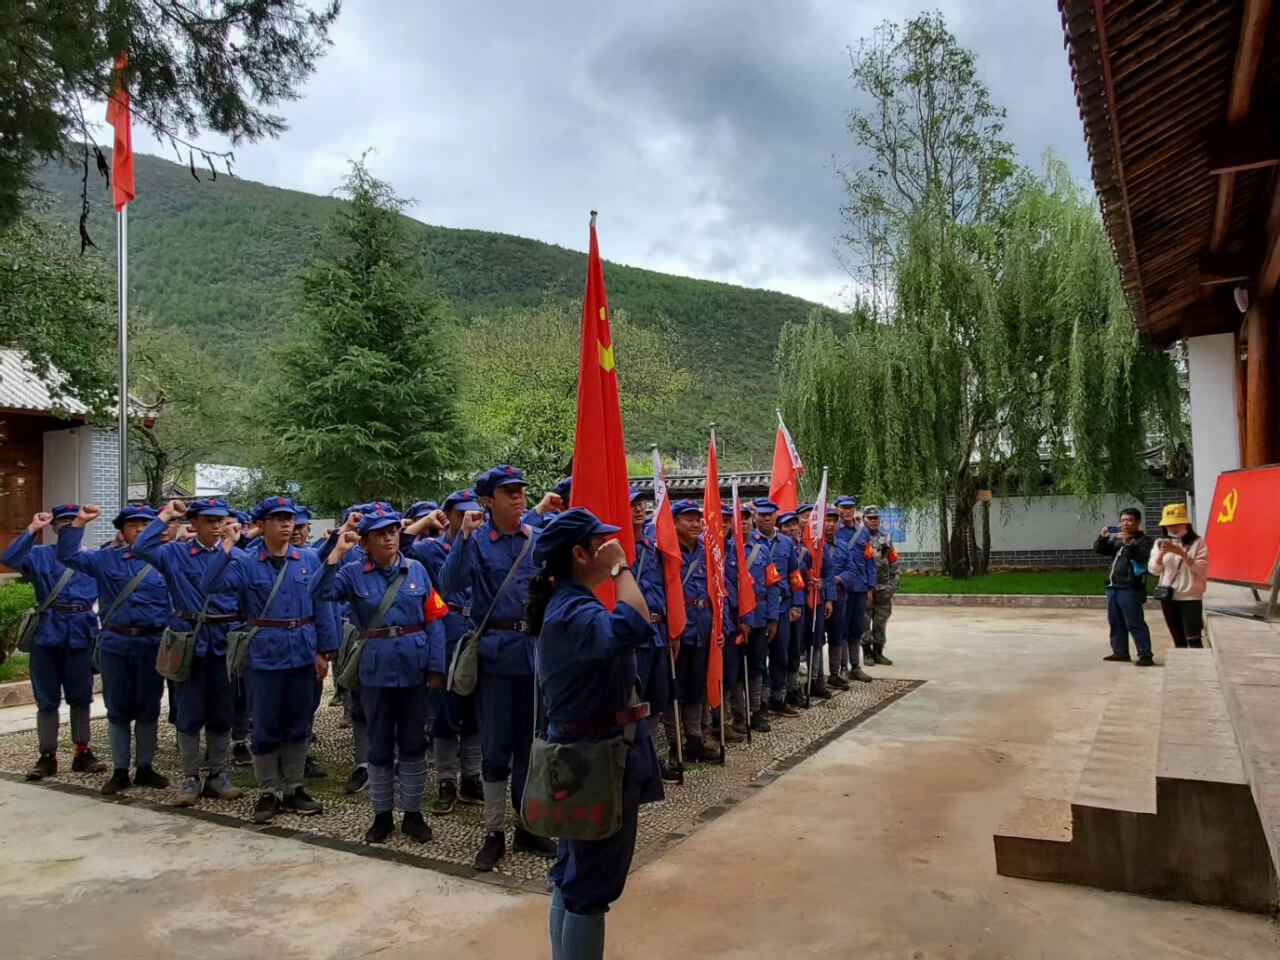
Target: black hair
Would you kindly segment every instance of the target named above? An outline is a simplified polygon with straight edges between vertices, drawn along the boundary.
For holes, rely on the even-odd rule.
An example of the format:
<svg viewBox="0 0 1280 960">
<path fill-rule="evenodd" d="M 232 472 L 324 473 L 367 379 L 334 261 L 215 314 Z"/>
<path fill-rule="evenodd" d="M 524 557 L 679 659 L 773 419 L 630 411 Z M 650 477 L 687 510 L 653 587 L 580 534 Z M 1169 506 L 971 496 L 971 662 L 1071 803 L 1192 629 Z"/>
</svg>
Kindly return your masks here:
<svg viewBox="0 0 1280 960">
<path fill-rule="evenodd" d="M 529 583 L 528 596 L 524 608 L 524 616 L 527 632 L 534 636 L 540 634 L 544 620 L 546 608 L 556 588 L 558 582 L 564 582 L 569 579 L 572 566 L 572 549 L 550 556 L 542 569 Z"/>
<path fill-rule="evenodd" d="M 1126 507 L 1120 511 L 1120 517 L 1132 516 L 1138 524 L 1142 524 L 1142 513 L 1137 507 Z"/>
<path fill-rule="evenodd" d="M 1190 524 L 1187 524 L 1187 530 L 1178 540 L 1185 545 L 1190 545 L 1196 542 L 1201 537 Z M 1168 527 L 1162 526 L 1161 529 L 1163 534 L 1168 538 L 1169 534 Z"/>
</svg>

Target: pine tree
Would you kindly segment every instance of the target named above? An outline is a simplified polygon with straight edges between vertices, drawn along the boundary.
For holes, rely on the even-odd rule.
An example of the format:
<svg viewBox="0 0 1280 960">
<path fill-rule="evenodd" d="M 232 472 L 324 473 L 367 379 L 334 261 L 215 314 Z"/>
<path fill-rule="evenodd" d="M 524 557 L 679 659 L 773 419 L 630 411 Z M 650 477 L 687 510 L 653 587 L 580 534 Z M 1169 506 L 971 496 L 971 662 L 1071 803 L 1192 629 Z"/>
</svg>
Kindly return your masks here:
<svg viewBox="0 0 1280 960">
<path fill-rule="evenodd" d="M 264 447 L 263 464 L 270 472 L 293 478 L 315 507 L 334 509 L 351 502 L 378 498 L 403 502 L 440 490 L 458 459 L 462 428 L 456 405 L 457 383 L 451 356 L 453 331 L 448 303 L 431 289 L 408 245 L 402 211 L 407 204 L 387 184 L 373 177 L 362 161 L 355 164 L 342 190 L 350 202 L 334 215 L 329 238 L 303 268 L 292 309 L 294 327 L 266 365 L 256 414 Z"/>
</svg>

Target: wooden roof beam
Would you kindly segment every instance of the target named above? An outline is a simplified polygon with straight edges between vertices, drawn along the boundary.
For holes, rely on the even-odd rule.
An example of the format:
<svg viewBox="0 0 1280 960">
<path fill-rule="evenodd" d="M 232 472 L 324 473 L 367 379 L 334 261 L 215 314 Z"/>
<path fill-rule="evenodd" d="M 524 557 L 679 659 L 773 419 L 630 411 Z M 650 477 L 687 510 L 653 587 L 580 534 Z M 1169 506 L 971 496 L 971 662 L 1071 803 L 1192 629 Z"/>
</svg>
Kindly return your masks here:
<svg viewBox="0 0 1280 960">
<path fill-rule="evenodd" d="M 1272 0 L 1244 0 L 1244 8 L 1228 103 L 1227 122 L 1230 127 L 1244 121 L 1250 112 L 1256 78 L 1262 57 L 1267 25 L 1269 20 Z M 1235 174 L 1233 171 L 1220 174 L 1216 206 L 1210 240 L 1210 252 L 1217 252 L 1224 244 L 1229 225 Z"/>
<path fill-rule="evenodd" d="M 1280 164 L 1280 136 L 1274 116 L 1253 113 L 1237 124 L 1218 128 L 1210 135 L 1209 154 L 1209 171 L 1214 174 L 1230 173 L 1272 166 Z"/>
</svg>

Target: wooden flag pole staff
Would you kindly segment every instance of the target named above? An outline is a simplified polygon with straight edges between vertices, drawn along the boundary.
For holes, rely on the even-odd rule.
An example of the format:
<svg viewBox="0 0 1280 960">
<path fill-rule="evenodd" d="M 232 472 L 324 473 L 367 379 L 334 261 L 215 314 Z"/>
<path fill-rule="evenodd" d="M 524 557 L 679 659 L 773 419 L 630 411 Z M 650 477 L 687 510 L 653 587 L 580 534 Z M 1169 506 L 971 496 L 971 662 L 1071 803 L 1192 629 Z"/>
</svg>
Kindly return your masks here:
<svg viewBox="0 0 1280 960">
<path fill-rule="evenodd" d="M 724 691 L 723 669 L 722 667 L 719 684 L 720 693 L 719 726 L 719 738 L 720 754 L 719 762 L 722 767 L 726 761 L 726 727 L 725 716 L 728 706 L 725 700 Z M 710 426 L 711 442 L 713 449 L 717 449 L 715 430 L 715 423 L 711 422 Z M 723 661 L 723 651 L 728 638 L 722 634 L 721 639 L 721 656 Z M 719 494 L 717 476 L 717 495 Z"/>
</svg>

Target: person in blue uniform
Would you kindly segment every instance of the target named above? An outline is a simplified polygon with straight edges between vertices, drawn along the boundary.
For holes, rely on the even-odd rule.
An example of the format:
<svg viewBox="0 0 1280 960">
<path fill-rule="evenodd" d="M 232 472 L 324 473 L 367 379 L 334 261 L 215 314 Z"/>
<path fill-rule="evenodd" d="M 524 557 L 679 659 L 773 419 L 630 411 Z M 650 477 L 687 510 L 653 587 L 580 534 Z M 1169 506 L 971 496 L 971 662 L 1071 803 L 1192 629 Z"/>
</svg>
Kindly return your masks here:
<svg viewBox="0 0 1280 960">
<path fill-rule="evenodd" d="M 840 522 L 835 535 L 837 542 L 842 544 L 844 552 L 842 568 L 838 578 L 838 593 L 843 599 L 843 614 L 840 625 L 841 640 L 839 650 L 832 650 L 831 674 L 838 676 L 838 670 L 847 662 L 849 679 L 868 683 L 872 679 L 862 668 L 862 637 L 864 632 L 869 591 L 875 587 L 875 559 L 868 559 L 865 554 L 871 536 L 859 520 L 856 498 L 842 495 L 836 502 Z"/>
<path fill-rule="evenodd" d="M 219 546 L 232 514 L 224 498 L 199 498 L 189 504 L 172 500 L 134 541 L 133 551 L 163 574 L 173 609 L 167 626 L 175 632 L 195 632 L 195 647 L 189 679 L 173 684 L 174 716 L 183 781 L 177 806 L 194 806 L 201 797 L 224 800 L 238 799 L 243 791 L 234 786 L 226 770 L 236 696 L 235 685 L 226 670 L 226 635 L 240 623 L 238 594 L 227 584 L 209 596 L 199 587 L 205 571 Z M 166 525 L 184 516 L 194 532 L 194 538 L 181 542 L 163 542 Z M 202 787 L 199 777 L 202 756 L 207 757 L 208 773 Z M 202 730 L 206 738 L 203 754 L 200 740 Z"/>
<path fill-rule="evenodd" d="M 637 695 L 635 651 L 652 644 L 651 622 L 643 591 L 630 570 L 622 545 L 612 537 L 619 528 L 602 523 L 585 508 L 569 509 L 548 524 L 535 546 L 535 557 L 542 571 L 531 586 L 527 616 L 537 635 L 537 678 L 546 716 L 548 741 L 555 743 L 633 736 L 622 777 L 622 827 L 610 837 L 594 841 L 561 840 L 549 878 L 553 886 L 549 917 L 552 960 L 599 960 L 604 957 L 605 913 L 623 892 L 635 845 L 639 806 L 664 799 L 655 746 L 648 726 L 641 721 L 648 708 Z M 592 590 L 612 578 L 618 601 L 612 613 L 598 600 Z"/>
<path fill-rule="evenodd" d="M 90 746 L 90 713 L 93 695 L 92 650 L 98 623 L 93 609 L 98 593 L 94 579 L 82 573 L 67 568 L 57 559 L 55 545 L 36 545 L 36 539 L 49 526 L 60 536 L 80 512 L 77 504 L 60 504 L 48 512 L 36 513 L 25 530 L 0 554 L 0 564 L 21 572 L 34 587 L 37 604 L 42 604 L 57 590 L 56 597 L 41 617 L 35 631 L 29 662 L 30 679 L 37 707 L 38 758 L 27 774 L 27 780 L 40 780 L 57 774 L 57 748 L 59 732 L 59 708 L 63 697 L 69 705 L 71 734 L 75 748 L 72 773 L 102 773 L 107 765 L 95 756 Z"/>
<path fill-rule="evenodd" d="M 89 503 L 81 507 L 72 523 L 60 533 L 57 545 L 57 561 L 94 579 L 98 587 L 100 624 L 97 651 L 107 714 L 113 773 L 101 791 L 109 796 L 134 786 L 164 789 L 170 781 L 153 769 L 164 681 L 154 668 L 160 640 L 171 613 L 165 580 L 160 571 L 134 552 L 133 546 L 141 531 L 157 518 L 151 506 L 125 506 L 112 521 L 123 545 L 104 549 L 82 549 L 85 527 L 100 516 L 101 509 Z M 131 741 L 136 740 L 134 779 L 130 782 Z M 130 592 L 117 603 L 117 599 L 138 574 L 143 577 Z"/>
<path fill-rule="evenodd" d="M 813 556 L 806 548 L 802 556 L 802 569 L 806 584 L 806 607 L 801 623 L 804 639 L 802 649 L 811 677 L 808 688 L 808 696 L 829 700 L 833 695 L 827 685 L 823 665 L 823 657 L 827 623 L 834 618 L 838 593 L 837 578 L 843 560 L 834 538 L 838 517 L 835 508 L 828 508 L 825 515 L 821 571 L 817 577 L 813 574 Z"/>
<path fill-rule="evenodd" d="M 313 602 L 309 586 L 321 563 L 315 552 L 289 544 L 296 507 L 288 497 L 271 497 L 259 504 L 262 537 L 247 552 L 236 549 L 230 533 L 224 536 L 222 549 L 209 561 L 199 587 L 206 593 L 217 592 L 225 581 L 236 591 L 250 628 L 256 628 L 247 653 L 245 670 L 252 723 L 252 750 L 255 775 L 260 791 L 254 814 L 255 823 L 271 823 L 282 809 L 305 815 L 321 814 L 323 808 L 303 788 L 305 762 L 311 733 L 315 678 L 323 679 L 339 647 L 329 611 Z M 270 603 L 266 603 L 278 578 L 281 586 Z"/>
<path fill-rule="evenodd" d="M 336 542 L 311 590 L 320 599 L 350 604 L 354 622 L 366 640 L 360 660 L 358 694 L 369 724 L 369 781 L 374 820 L 365 835 L 366 843 L 384 843 L 393 831 L 394 785 L 398 781 L 402 811 L 401 832 L 420 843 L 430 841 L 432 832 L 421 813 L 427 778 L 426 716 L 428 688 L 442 689 L 446 666 L 443 620 L 448 612 L 424 565 L 400 552 L 401 514 L 378 504 L 361 518 L 357 532 L 344 531 Z M 362 563 L 341 565 L 343 557 L 359 542 L 368 558 Z M 372 625 L 388 589 L 396 592 L 379 625 Z"/>
<path fill-rule="evenodd" d="M 432 733 L 432 749 L 438 784 L 437 796 L 432 805 L 432 814 L 442 816 L 452 813 L 457 803 L 480 805 L 484 804 L 481 745 L 476 719 L 474 695 L 462 696 L 442 686 L 430 691 L 436 707 Z M 419 540 L 404 548 L 408 554 L 421 562 L 440 589 L 444 564 L 456 544 L 466 514 L 483 512 L 473 489 L 454 490 L 441 505 L 445 526 L 438 537 Z M 448 612 L 443 621 L 446 665 L 450 662 L 462 637 L 474 628 L 470 607 L 470 591 L 468 587 L 443 594 Z M 406 533 L 440 520 L 426 514 L 406 529 Z"/>
<path fill-rule="evenodd" d="M 744 546 L 748 571 L 753 581 L 756 597 L 756 608 L 741 621 L 748 630 L 748 667 L 747 690 L 750 699 L 751 727 L 758 732 L 767 732 L 772 728 L 762 709 L 764 672 L 771 645 L 776 641 L 780 616 L 787 615 L 783 611 L 783 580 L 776 562 L 774 547 L 776 536 L 775 525 L 777 506 L 765 498 L 754 502 L 755 528 L 746 536 L 747 542 Z M 785 596 L 788 607 L 791 595 L 788 591 Z"/>
<path fill-rule="evenodd" d="M 474 488 L 490 517 L 471 510 L 465 514 L 459 540 L 455 541 L 442 570 L 442 587 L 447 594 L 470 589 L 472 618 L 478 625 L 493 608 L 485 632 L 479 639 L 479 682 L 474 696 L 481 739 L 485 838 L 473 864 L 478 871 L 491 871 L 506 852 L 505 827 L 508 778 L 514 807 L 520 809 L 533 733 L 533 642 L 522 614 L 530 582 L 536 571 L 532 553 L 539 531 L 526 522 L 525 480 L 521 469 L 501 464 L 479 476 Z M 527 831 L 521 823 L 514 832 L 515 848 L 543 856 L 554 856 L 555 845 Z M 511 572 L 505 591 L 500 589 Z"/>
<path fill-rule="evenodd" d="M 780 632 L 786 633 L 785 666 L 780 664 L 776 674 L 781 674 L 782 692 L 777 689 L 777 676 L 771 670 L 770 685 L 772 694 L 770 711 L 784 715 L 796 715 L 806 704 L 800 691 L 799 672 L 806 648 L 806 633 L 805 618 L 809 611 L 804 571 L 807 562 L 812 561 L 801 541 L 801 512 L 785 513 L 777 519 L 781 541 L 789 541 L 788 567 L 784 574 L 791 599 L 789 619 L 784 630 L 780 620 Z M 802 514 L 806 517 L 812 510 L 812 505 L 801 505 L 809 509 Z"/>
<path fill-rule="evenodd" d="M 721 709 L 729 709 L 732 722 L 725 724 L 724 737 L 726 743 L 739 743 L 746 739 L 746 697 L 743 655 L 746 646 L 738 603 L 738 564 L 732 506 L 726 503 L 722 508 L 725 536 L 725 615 L 723 661 L 724 691 L 728 705 Z M 719 722 L 713 711 L 712 727 L 719 735 Z"/>
<path fill-rule="evenodd" d="M 637 488 L 631 488 L 630 495 L 632 528 L 636 547 L 636 559 L 632 572 L 644 594 L 652 626 L 652 643 L 635 650 L 641 698 L 651 704 L 651 715 L 646 721 L 652 730 L 669 709 L 671 664 L 669 660 L 665 589 L 661 558 L 655 539 L 645 533 L 648 519 L 647 506 Z M 679 770 L 665 761 L 662 765 L 662 778 L 673 782 L 679 780 Z"/>
<path fill-rule="evenodd" d="M 792 628 L 799 621 L 803 603 L 803 583 L 798 578 L 799 560 L 794 541 L 781 533 L 778 527 L 779 510 L 776 504 L 765 497 L 753 502 L 756 524 L 755 535 L 759 535 L 768 546 L 774 568 L 775 585 L 778 591 L 778 614 L 775 628 L 767 634 L 767 643 L 760 654 L 764 659 L 761 664 L 761 706 L 776 716 L 797 716 L 799 711 L 787 703 L 785 698 L 789 647 Z M 753 710 L 760 709 L 753 701 Z"/>
<path fill-rule="evenodd" d="M 705 692 L 711 630 L 711 608 L 707 585 L 706 553 L 702 539 L 703 517 L 701 505 L 691 500 L 679 500 L 671 505 L 681 556 L 681 567 L 686 623 L 684 632 L 672 645 L 675 661 L 670 693 L 670 705 L 663 715 L 663 724 L 670 751 L 669 763 L 678 764 L 677 739 L 683 733 L 683 759 L 692 762 L 708 762 L 719 758 L 718 750 L 704 742 L 701 709 Z"/>
</svg>

